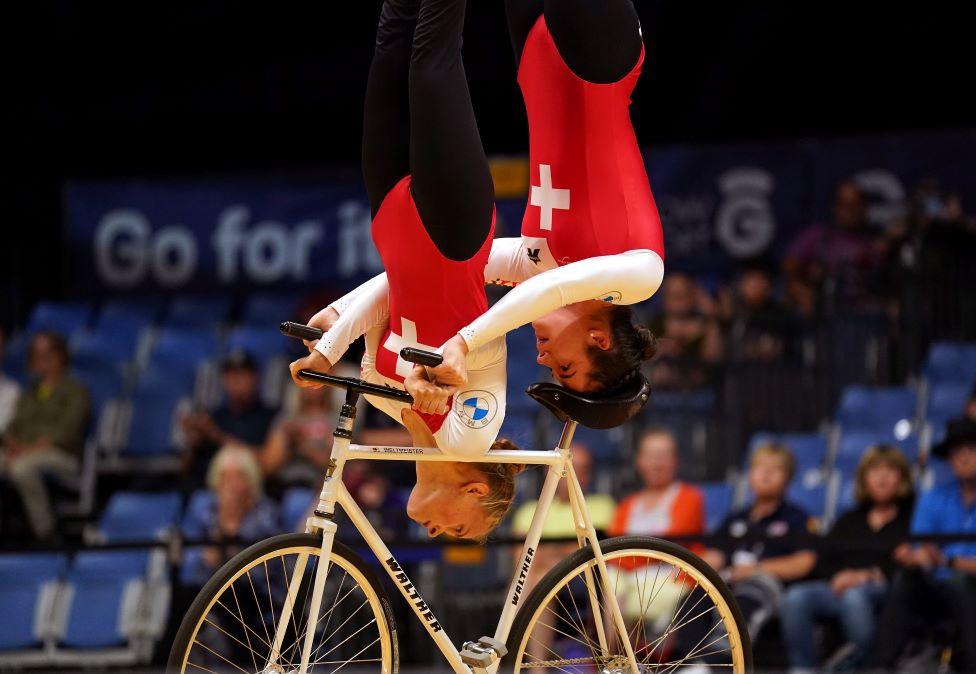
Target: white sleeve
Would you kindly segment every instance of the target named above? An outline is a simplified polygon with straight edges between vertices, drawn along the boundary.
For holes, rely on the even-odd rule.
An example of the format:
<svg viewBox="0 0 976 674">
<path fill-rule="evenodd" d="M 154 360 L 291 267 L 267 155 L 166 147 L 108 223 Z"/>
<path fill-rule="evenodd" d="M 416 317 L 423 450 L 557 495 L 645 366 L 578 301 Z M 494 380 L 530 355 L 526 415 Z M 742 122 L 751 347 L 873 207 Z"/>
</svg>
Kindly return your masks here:
<svg viewBox="0 0 976 674">
<path fill-rule="evenodd" d="M 616 255 L 590 258 L 543 272 L 518 285 L 486 312 L 459 332 L 471 351 L 517 328 L 561 307 L 583 301 L 598 299 L 622 305 L 636 304 L 651 297 L 659 288 L 663 280 L 664 264 L 659 255 L 651 250 L 636 250 Z"/>
<path fill-rule="evenodd" d="M 446 453 L 467 456 L 481 456 L 488 452 L 497 437 L 505 417 L 506 403 L 506 353 L 503 339 L 495 343 L 489 343 L 484 348 L 489 358 L 476 358 L 476 360 L 491 360 L 477 369 L 468 369 L 468 384 L 454 396 L 452 407 L 440 428 L 434 435 L 438 447 Z"/>
<path fill-rule="evenodd" d="M 346 311 L 358 297 L 374 288 L 380 284 L 387 284 L 387 276 L 385 272 L 367 281 L 345 295 L 329 304 L 325 309 L 332 308 L 341 316 Z"/>
<path fill-rule="evenodd" d="M 485 280 L 487 284 L 515 286 L 541 271 L 529 264 L 529 260 L 524 254 L 523 239 L 510 237 L 494 239 L 487 264 L 485 268 Z"/>
<path fill-rule="evenodd" d="M 386 274 L 381 274 L 357 289 L 358 294 L 344 309 L 335 323 L 316 344 L 315 348 L 334 365 L 341 359 L 351 343 L 375 326 L 384 324 L 389 318 L 389 289 Z"/>
</svg>

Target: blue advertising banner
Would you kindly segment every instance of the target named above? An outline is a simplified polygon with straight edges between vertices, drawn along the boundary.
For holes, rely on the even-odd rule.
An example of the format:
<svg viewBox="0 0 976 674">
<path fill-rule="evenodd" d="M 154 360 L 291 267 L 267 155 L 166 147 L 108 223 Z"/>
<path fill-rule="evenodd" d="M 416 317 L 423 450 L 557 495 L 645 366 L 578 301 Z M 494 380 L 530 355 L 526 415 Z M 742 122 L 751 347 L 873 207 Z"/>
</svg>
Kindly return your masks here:
<svg viewBox="0 0 976 674">
<path fill-rule="evenodd" d="M 249 290 L 260 287 L 343 290 L 382 270 L 370 237 L 370 211 L 357 173 L 346 174 L 247 176 L 170 180 L 78 181 L 67 185 L 67 231 L 72 289 L 79 296 L 120 292 Z M 760 255 L 781 255 L 798 232 L 809 225 L 829 219 L 834 187 L 840 180 L 855 179 L 869 196 L 871 221 L 880 227 L 902 214 L 917 181 L 935 177 L 948 189 L 960 194 L 970 213 L 976 205 L 976 131 L 962 131 L 904 136 L 720 146 L 655 148 L 647 153 L 648 174 L 664 221 L 669 268 L 720 277 L 733 272 L 739 261 Z M 522 185 L 521 196 L 498 200 L 498 236 L 517 236 L 528 185 Z"/>
</svg>

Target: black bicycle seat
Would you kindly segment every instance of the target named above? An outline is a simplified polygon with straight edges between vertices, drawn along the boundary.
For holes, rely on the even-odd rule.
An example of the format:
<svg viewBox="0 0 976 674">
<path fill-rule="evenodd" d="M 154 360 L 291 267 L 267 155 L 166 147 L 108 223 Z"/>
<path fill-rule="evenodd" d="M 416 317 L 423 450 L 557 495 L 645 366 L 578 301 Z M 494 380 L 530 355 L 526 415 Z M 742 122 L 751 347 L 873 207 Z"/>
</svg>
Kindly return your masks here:
<svg viewBox="0 0 976 674">
<path fill-rule="evenodd" d="M 635 416 L 650 398 L 651 385 L 643 375 L 634 377 L 619 387 L 605 394 L 579 393 L 553 383 L 539 383 L 529 386 L 526 391 L 528 395 L 551 411 L 562 423 L 571 419 L 584 426 L 595 429 L 609 429 L 623 424 Z"/>
</svg>

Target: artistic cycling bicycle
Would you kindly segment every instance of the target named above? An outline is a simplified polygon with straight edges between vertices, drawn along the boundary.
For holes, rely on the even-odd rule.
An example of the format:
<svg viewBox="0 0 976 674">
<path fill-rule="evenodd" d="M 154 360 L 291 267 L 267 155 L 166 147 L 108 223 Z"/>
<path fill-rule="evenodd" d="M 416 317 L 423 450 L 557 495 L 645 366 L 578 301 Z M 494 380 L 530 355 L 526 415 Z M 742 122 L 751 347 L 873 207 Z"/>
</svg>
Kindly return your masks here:
<svg viewBox="0 0 976 674">
<path fill-rule="evenodd" d="M 358 398 L 367 394 L 412 403 L 407 392 L 315 371 L 302 371 L 302 377 L 346 390 L 325 481 L 305 533 L 278 535 L 250 546 L 222 566 L 199 593 L 183 620 L 169 655 L 168 673 L 241 672 L 248 674 L 316 674 L 342 671 L 396 673 L 399 664 L 397 631 L 388 597 L 377 577 L 377 566 L 389 576 L 454 672 L 469 674 L 520 672 L 626 673 L 671 672 L 698 666 L 725 668 L 737 674 L 751 671 L 751 651 L 745 623 L 726 585 L 709 565 L 682 546 L 650 537 L 626 536 L 598 541 L 571 459 L 570 446 L 577 424 L 600 429 L 620 425 L 647 401 L 650 388 L 642 378 L 633 388 L 610 399 L 594 400 L 552 384 L 534 384 L 526 392 L 565 423 L 557 447 L 549 451 L 496 450 L 470 461 L 529 464 L 548 467 L 541 493 L 494 635 L 456 646 L 420 592 L 341 482 L 347 460 L 459 461 L 435 448 L 351 445 Z M 556 489 L 560 479 L 568 480 L 570 503 L 576 526 L 578 549 L 555 566 L 529 592 L 526 583 Z M 336 504 L 361 535 L 377 560 L 372 565 L 337 539 Z M 405 348 L 403 358 L 426 365 L 437 365 L 439 355 Z M 306 326 L 282 324 L 283 333 L 314 340 Z"/>
</svg>

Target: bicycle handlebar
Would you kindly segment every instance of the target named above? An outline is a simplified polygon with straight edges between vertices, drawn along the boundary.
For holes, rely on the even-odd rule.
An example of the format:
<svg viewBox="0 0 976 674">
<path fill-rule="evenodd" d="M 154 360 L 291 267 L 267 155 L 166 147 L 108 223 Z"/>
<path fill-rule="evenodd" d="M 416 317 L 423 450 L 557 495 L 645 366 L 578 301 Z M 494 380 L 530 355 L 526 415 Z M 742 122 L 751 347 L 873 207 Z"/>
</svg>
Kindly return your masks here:
<svg viewBox="0 0 976 674">
<path fill-rule="evenodd" d="M 297 374 L 303 379 L 355 392 L 399 401 L 409 404 L 413 404 L 413 398 L 405 391 L 382 385 L 374 384 L 359 379 L 337 376 L 316 371 L 303 369 Z M 286 336 L 311 341 L 320 339 L 325 333 L 320 329 L 294 322 L 287 321 L 280 324 L 279 331 Z M 410 347 L 404 347 L 399 354 L 406 361 L 434 368 L 442 363 L 442 355 Z"/>
</svg>

